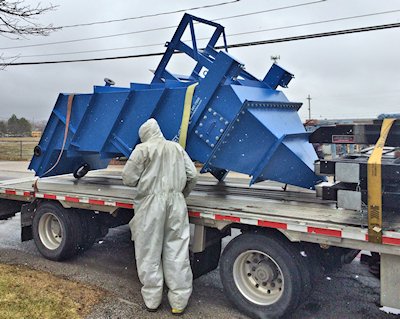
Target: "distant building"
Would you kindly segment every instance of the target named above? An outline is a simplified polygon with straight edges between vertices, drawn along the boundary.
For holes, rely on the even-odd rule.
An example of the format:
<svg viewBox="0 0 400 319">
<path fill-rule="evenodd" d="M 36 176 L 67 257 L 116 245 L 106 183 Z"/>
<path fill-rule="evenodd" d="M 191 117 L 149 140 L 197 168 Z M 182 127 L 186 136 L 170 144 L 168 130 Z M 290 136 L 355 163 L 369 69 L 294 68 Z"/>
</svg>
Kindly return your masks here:
<svg viewBox="0 0 400 319">
<path fill-rule="evenodd" d="M 40 131 L 32 131 L 31 133 L 31 137 L 40 138 L 42 136 L 42 132 Z"/>
</svg>

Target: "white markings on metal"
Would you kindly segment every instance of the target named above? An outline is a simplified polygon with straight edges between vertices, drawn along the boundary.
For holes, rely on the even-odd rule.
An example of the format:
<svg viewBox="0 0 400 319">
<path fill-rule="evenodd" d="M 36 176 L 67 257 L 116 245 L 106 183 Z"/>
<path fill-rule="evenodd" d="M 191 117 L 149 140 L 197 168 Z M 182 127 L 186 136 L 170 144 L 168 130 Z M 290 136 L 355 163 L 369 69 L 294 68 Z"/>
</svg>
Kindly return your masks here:
<svg viewBox="0 0 400 319">
<path fill-rule="evenodd" d="M 307 227 L 306 225 L 294 224 L 288 224 L 287 226 L 287 230 L 295 231 L 300 232 L 307 232 Z"/>
<path fill-rule="evenodd" d="M 240 222 L 244 224 L 251 225 L 258 225 L 258 220 L 249 218 L 242 218 L 244 217 L 240 218 Z"/>
<path fill-rule="evenodd" d="M 361 229 L 357 231 L 353 230 L 350 231 L 346 229 L 345 228 L 342 232 L 342 237 L 348 239 L 353 239 L 357 240 L 364 241 L 368 232 L 367 229 Z"/>
<path fill-rule="evenodd" d="M 85 198 L 81 198 L 79 199 L 81 203 L 83 203 L 88 204 L 89 202 L 89 198 L 83 197 Z"/>
</svg>

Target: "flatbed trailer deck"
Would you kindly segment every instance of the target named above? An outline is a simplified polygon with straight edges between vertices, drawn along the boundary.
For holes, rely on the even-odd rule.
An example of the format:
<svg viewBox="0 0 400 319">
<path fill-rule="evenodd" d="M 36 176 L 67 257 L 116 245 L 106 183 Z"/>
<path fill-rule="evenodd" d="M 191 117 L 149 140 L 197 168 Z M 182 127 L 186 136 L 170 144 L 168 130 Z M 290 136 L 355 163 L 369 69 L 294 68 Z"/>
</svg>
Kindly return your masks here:
<svg viewBox="0 0 400 319">
<path fill-rule="evenodd" d="M 340 247 L 340 257 L 353 256 L 359 249 L 381 253 L 381 304 L 400 309 L 399 287 L 400 283 L 400 214 L 384 215 L 382 244 L 368 242 L 368 213 L 336 208 L 336 202 L 317 199 L 315 191 L 291 187 L 284 188 L 276 183 L 262 183 L 249 187 L 248 180 L 237 178 L 228 178 L 223 184 L 203 175 L 187 200 L 190 221 L 194 229 L 191 246 L 192 253 L 195 257 L 193 267 L 198 270 L 198 276 L 216 268 L 220 258 L 221 238 L 229 234 L 232 228 L 239 228 L 244 233 L 229 244 L 222 255 L 220 263 L 222 281 L 228 297 L 239 309 L 256 318 L 266 318 L 273 315 L 282 316 L 300 304 L 303 297 L 292 296 L 284 303 L 282 277 L 286 276 L 286 287 L 293 285 L 285 272 L 285 263 L 295 262 L 301 279 L 300 296 L 309 292 L 313 274 L 317 272 L 315 262 L 289 254 L 300 251 L 304 255 L 321 255 L 315 249 L 323 251 Z M 73 211 L 93 217 L 104 216 L 119 221 L 103 223 L 109 228 L 128 222 L 133 215 L 135 189 L 123 185 L 120 172 L 110 171 L 95 171 L 78 180 L 71 175 L 66 175 L 39 179 L 27 178 L 0 182 L 1 215 L 8 217 L 21 210 L 22 240 L 34 239 L 42 254 L 51 259 L 64 259 L 58 255 L 46 254 L 52 244 L 61 238 L 50 239 L 49 245 L 40 248 L 40 230 L 40 221 L 35 223 L 35 216 L 42 206 L 52 213 L 52 204 L 55 210 Z M 272 251 L 262 251 L 256 245 L 261 233 L 264 240 L 272 240 Z M 289 252 L 287 260 L 279 263 L 281 256 L 273 256 L 276 252 L 283 249 Z M 278 272 L 284 274 L 261 283 L 259 277 L 269 277 Z M 242 271 L 255 286 L 249 289 L 249 283 L 239 275 Z M 262 264 L 261 260 L 268 257 L 276 266 Z M 248 246 L 237 253 L 236 259 L 232 260 L 236 247 Z M 269 285 L 280 286 L 280 290 L 275 292 Z M 253 254 L 257 254 L 258 262 L 252 263 Z M 61 224 L 60 218 L 55 211 L 56 221 Z M 277 296 L 263 298 L 263 294 Z M 253 240 L 256 246 L 251 249 Z M 298 293 L 293 287 L 294 295 Z"/>
</svg>

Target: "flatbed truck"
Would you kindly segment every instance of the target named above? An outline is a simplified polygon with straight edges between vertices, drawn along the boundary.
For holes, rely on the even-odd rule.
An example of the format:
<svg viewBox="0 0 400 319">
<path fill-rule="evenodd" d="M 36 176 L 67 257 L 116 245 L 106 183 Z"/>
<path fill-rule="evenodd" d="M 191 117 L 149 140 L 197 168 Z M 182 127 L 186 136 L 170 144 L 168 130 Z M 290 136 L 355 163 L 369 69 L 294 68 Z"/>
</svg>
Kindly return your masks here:
<svg viewBox="0 0 400 319">
<path fill-rule="evenodd" d="M 400 309 L 400 214 L 384 215 L 382 243 L 372 243 L 368 237 L 368 215 L 362 212 L 337 208 L 336 202 L 318 198 L 315 191 L 265 182 L 248 187 L 248 180 L 237 178 L 228 178 L 222 183 L 203 175 L 194 190 L 187 199 L 188 212 L 192 230 L 191 247 L 191 259 L 194 276 L 198 277 L 220 266 L 220 274 L 226 296 L 239 310 L 253 318 L 269 318 L 284 317 L 298 307 L 306 299 L 324 268 L 340 267 L 343 262 L 351 262 L 361 249 L 379 253 L 381 257 L 381 305 Z M 21 237 L 23 241 L 33 239 L 40 253 L 48 259 L 60 261 L 71 257 L 91 247 L 96 240 L 106 235 L 109 228 L 128 223 L 134 213 L 134 203 L 135 189 L 123 185 L 120 171 L 91 171 L 85 178 L 75 179 L 71 174 L 38 179 L 28 178 L 0 181 L 0 219 L 6 219 L 21 211 Z M 221 239 L 231 234 L 232 229 L 238 229 L 241 234 L 230 240 L 221 255 Z"/>
</svg>

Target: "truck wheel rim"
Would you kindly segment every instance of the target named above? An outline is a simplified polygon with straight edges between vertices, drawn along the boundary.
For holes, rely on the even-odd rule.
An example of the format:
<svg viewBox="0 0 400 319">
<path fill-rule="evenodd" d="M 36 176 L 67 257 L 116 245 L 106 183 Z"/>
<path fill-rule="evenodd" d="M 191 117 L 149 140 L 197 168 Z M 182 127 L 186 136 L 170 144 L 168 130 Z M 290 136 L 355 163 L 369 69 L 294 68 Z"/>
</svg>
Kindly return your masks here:
<svg viewBox="0 0 400 319">
<path fill-rule="evenodd" d="M 254 304 L 265 306 L 277 302 L 282 295 L 284 290 L 284 279 L 280 268 L 273 258 L 263 252 L 255 250 L 250 250 L 240 254 L 236 259 L 233 266 L 233 275 L 236 286 L 244 297 Z"/>
<path fill-rule="evenodd" d="M 46 248 L 50 250 L 54 250 L 58 248 L 62 241 L 62 229 L 61 224 L 58 218 L 54 214 L 50 213 L 45 213 L 40 219 L 38 227 L 40 240 Z"/>
</svg>

